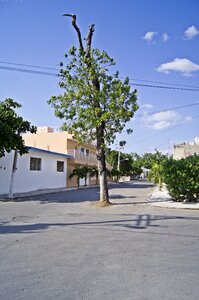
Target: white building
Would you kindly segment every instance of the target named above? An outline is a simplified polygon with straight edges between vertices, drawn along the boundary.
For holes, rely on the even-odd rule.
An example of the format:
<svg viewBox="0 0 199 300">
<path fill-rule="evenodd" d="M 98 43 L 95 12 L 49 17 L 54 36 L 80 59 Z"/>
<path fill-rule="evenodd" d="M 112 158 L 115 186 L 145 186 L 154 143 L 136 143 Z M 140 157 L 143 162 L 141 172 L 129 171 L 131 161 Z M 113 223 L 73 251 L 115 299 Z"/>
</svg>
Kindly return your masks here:
<svg viewBox="0 0 199 300">
<path fill-rule="evenodd" d="M 175 145 L 174 144 L 173 154 L 173 158 L 177 160 L 183 158 L 185 158 L 189 156 L 194 155 L 194 154 L 199 155 L 199 137 L 196 137 L 192 143 L 183 143 Z"/>
<path fill-rule="evenodd" d="M 33 147 L 29 147 L 29 153 L 22 155 L 23 156 L 18 155 L 16 169 L 13 182 L 12 189 L 13 194 L 30 192 L 40 190 L 53 189 L 66 187 L 67 183 L 67 158 L 71 158 L 70 155 L 53 152 Z M 14 150 L 10 153 L 6 153 L 4 157 L 0 158 L 0 195 L 8 195 L 10 189 L 14 155 Z"/>
</svg>

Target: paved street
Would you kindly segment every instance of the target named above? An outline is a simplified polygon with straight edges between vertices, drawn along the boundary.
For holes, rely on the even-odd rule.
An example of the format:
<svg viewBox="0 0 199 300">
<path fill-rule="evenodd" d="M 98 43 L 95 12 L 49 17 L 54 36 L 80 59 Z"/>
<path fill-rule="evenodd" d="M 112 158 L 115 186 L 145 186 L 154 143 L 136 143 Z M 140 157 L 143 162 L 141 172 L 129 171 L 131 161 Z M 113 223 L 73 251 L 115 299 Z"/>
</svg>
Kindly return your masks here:
<svg viewBox="0 0 199 300">
<path fill-rule="evenodd" d="M 198 299 L 199 291 L 198 279 L 199 275 L 199 218 L 198 211 L 190 210 L 158 208 L 149 206 L 146 202 L 153 189 L 152 185 L 140 182 L 110 186 L 110 196 L 113 206 L 104 208 L 96 208 L 94 205 L 99 196 L 99 188 L 89 188 L 46 195 L 36 196 L 16 202 L 0 202 L 0 299 L 5 300 L 105 300 L 161 300 L 194 300 Z"/>
</svg>

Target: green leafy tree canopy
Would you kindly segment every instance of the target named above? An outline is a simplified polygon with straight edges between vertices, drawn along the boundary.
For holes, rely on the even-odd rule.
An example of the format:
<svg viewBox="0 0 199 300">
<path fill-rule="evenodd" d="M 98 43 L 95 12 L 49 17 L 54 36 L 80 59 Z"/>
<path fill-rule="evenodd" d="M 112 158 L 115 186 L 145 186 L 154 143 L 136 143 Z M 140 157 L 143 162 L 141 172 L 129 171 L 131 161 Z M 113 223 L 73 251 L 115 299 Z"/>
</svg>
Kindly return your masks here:
<svg viewBox="0 0 199 300">
<path fill-rule="evenodd" d="M 96 141 L 97 137 L 97 129 L 101 129 L 103 134 L 104 142 L 101 147 L 114 142 L 117 134 L 123 130 L 127 122 L 130 121 L 138 107 L 136 102 L 137 96 L 137 91 L 131 91 L 128 77 L 124 81 L 120 81 L 118 72 L 112 75 L 109 74 L 109 68 L 115 64 L 113 59 L 109 57 L 106 52 L 95 49 L 91 50 L 89 58 L 86 56 L 86 52 L 82 53 L 81 49 L 78 50 L 74 47 L 72 47 L 66 57 L 70 60 L 65 69 L 61 69 L 60 76 L 61 80 L 59 84 L 60 88 L 64 89 L 64 93 L 58 96 L 54 96 L 48 101 L 55 109 L 55 115 L 60 118 L 65 120 L 63 129 L 72 133 L 79 142 L 86 142 Z M 97 86 L 92 83 L 97 81 Z"/>
<path fill-rule="evenodd" d="M 35 126 L 31 126 L 30 122 L 26 121 L 14 111 L 22 106 L 11 98 L 8 98 L 3 101 L 0 101 L 0 142 L 1 140 L 0 147 L 0 157 L 4 156 L 5 152 L 9 152 L 12 150 L 18 150 L 19 154 L 21 155 L 28 152 L 27 148 L 24 144 L 24 142 L 21 135 L 23 133 L 29 132 L 34 133 L 36 132 L 36 128 Z"/>
</svg>

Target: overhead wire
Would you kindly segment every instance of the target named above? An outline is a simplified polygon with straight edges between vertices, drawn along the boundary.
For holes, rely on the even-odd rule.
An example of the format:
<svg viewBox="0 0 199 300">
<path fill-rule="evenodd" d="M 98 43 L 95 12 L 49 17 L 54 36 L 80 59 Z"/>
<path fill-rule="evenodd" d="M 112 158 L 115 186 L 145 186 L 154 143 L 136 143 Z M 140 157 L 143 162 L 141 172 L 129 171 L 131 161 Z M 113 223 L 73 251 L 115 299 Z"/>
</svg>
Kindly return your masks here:
<svg viewBox="0 0 199 300">
<path fill-rule="evenodd" d="M 139 114 L 135 116 L 137 117 L 142 117 L 159 113 L 164 112 L 170 111 L 177 110 L 185 108 L 190 107 L 197 105 L 199 105 L 199 102 L 194 102 L 196 103 L 192 103 L 187 105 L 172 107 L 164 109 L 153 111 L 150 112 L 150 111 L 145 114 Z"/>
<path fill-rule="evenodd" d="M 130 79 L 130 85 L 133 86 L 137 86 L 153 88 L 167 89 L 172 90 L 193 91 L 199 91 L 199 87 L 190 85 L 186 85 L 173 83 L 158 81 L 147 80 L 134 78 L 128 78 Z M 4 61 L 0 61 L 0 64 L 5 64 L 9 65 L 25 67 L 26 68 L 12 67 L 7 66 L 3 65 L 4 66 L 0 65 L 0 69 L 3 70 L 19 72 L 35 74 L 40 75 L 53 76 L 57 77 L 60 75 L 57 73 L 53 73 L 44 71 L 34 70 L 29 69 L 32 68 L 46 70 L 50 70 L 59 71 L 59 69 L 58 68 L 48 67 L 38 65 L 26 64 L 11 62 Z M 185 124 L 185 122 L 182 122 L 172 127 L 154 135 L 148 137 L 135 143 L 135 145 L 136 145 L 154 137 L 158 136 Z M 171 110 L 175 110 L 184 108 L 194 106 L 199 104 L 197 101 L 196 103 L 192 103 L 188 105 L 179 106 L 162 110 L 158 111 L 148 112 L 148 114 L 153 114 L 161 112 L 163 112 Z M 132 83 L 131 81 L 146 82 L 152 84 L 138 83 L 134 82 Z M 199 118 L 199 116 L 192 119 L 195 120 Z"/>
<path fill-rule="evenodd" d="M 184 122 L 181 122 L 173 126 L 158 133 L 147 137 L 133 144 L 136 145 L 142 143 L 150 139 L 163 134 L 172 130 L 176 128 L 187 124 L 186 121 L 182 121 Z M 194 121 L 198 119 L 199 119 L 199 116 L 196 116 L 196 117 L 191 120 L 195 120 Z"/>
<path fill-rule="evenodd" d="M 18 66 L 29 67 L 41 69 L 46 69 L 59 71 L 59 69 L 57 68 L 43 66 L 37 65 L 26 64 L 11 62 L 4 61 L 0 61 L 0 64 L 2 64 L 14 65 Z"/>
<path fill-rule="evenodd" d="M 167 89 L 172 90 L 193 91 L 199 91 L 199 87 L 190 85 L 186 85 L 173 83 L 159 81 L 155 81 L 142 79 L 133 78 L 129 78 L 130 80 L 130 85 L 132 86 L 136 86 L 152 88 Z M 59 69 L 58 68 L 48 67 L 38 65 L 26 64 L 18 63 L 14 62 L 0 61 L 0 64 L 4 64 L 16 66 L 26 67 L 26 69 L 3 66 L 0 66 L 0 69 L 4 70 L 20 72 L 36 74 L 42 75 L 53 76 L 59 76 L 58 74 L 40 71 L 27 69 L 28 68 L 33 68 L 50 70 L 59 71 Z M 153 84 L 137 83 L 136 81 L 152 83 L 156 83 L 159 85 Z M 135 81 L 136 82 L 131 82 L 131 81 Z M 125 77 L 120 77 L 123 78 Z"/>
<path fill-rule="evenodd" d="M 179 87 L 167 86 L 153 85 L 147 84 L 131 83 L 130 81 L 130 85 L 133 86 L 139 86 L 151 88 L 156 88 L 165 89 L 176 90 L 191 91 L 197 91 L 198 93 L 199 89 L 198 87 L 198 89 L 188 88 Z"/>
<path fill-rule="evenodd" d="M 143 79 L 131 78 L 129 76 L 129 80 L 136 81 L 145 82 L 154 83 L 166 85 L 176 86 L 183 87 L 187 87 L 192 88 L 199 89 L 199 86 L 195 86 L 191 85 L 180 84 L 168 82 L 159 81 L 155 81 Z"/>
<path fill-rule="evenodd" d="M 53 73 L 47 72 L 35 70 L 25 69 L 13 67 L 1 66 L 0 65 L 0 69 L 4 70 L 13 71 L 27 73 L 29 73 L 41 75 L 54 76 L 58 77 L 60 75 Z"/>
</svg>

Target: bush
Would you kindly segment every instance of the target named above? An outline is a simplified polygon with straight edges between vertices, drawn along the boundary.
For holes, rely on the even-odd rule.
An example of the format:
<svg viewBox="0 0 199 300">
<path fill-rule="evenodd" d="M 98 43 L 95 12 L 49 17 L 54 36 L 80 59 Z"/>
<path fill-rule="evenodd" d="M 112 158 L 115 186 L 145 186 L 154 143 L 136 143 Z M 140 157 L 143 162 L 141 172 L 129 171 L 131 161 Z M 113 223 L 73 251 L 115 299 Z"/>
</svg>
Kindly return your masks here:
<svg viewBox="0 0 199 300">
<path fill-rule="evenodd" d="M 182 201 L 186 199 L 188 201 L 196 201 L 199 197 L 199 155 L 194 155 L 180 160 L 174 160 L 171 158 L 167 160 L 163 163 L 163 169 L 164 181 L 168 189 L 170 195 L 174 200 L 178 201 Z"/>
</svg>

